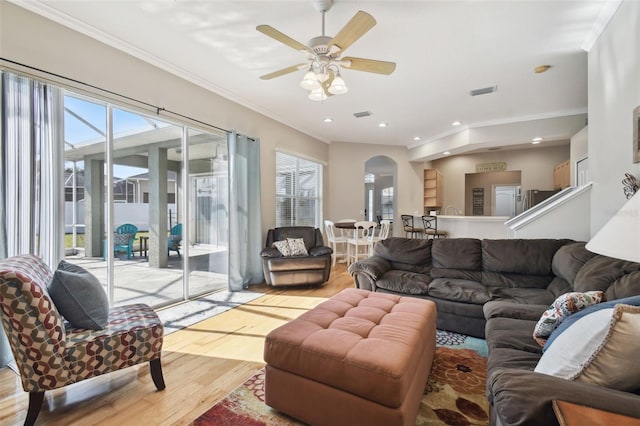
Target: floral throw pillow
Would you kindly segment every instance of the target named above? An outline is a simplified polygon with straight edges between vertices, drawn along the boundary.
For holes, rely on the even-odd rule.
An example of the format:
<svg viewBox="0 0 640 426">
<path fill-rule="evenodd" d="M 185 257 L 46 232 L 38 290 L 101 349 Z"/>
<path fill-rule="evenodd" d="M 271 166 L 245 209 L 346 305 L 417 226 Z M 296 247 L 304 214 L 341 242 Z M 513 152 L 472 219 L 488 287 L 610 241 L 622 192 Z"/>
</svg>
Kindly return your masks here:
<svg viewBox="0 0 640 426">
<path fill-rule="evenodd" d="M 302 238 L 294 239 L 296 238 L 287 238 L 291 252 L 291 255 L 296 256 L 308 256 L 308 253 L 305 246 L 304 241 Z"/>
<path fill-rule="evenodd" d="M 283 256 L 291 256 L 291 249 L 290 249 L 288 241 L 284 240 L 282 241 L 277 241 L 272 244 L 272 247 L 276 248 L 280 253 Z"/>
<path fill-rule="evenodd" d="M 533 338 L 543 347 L 547 339 L 566 317 L 587 307 L 607 300 L 602 291 L 589 291 L 587 292 L 573 292 L 564 294 L 558 297 L 546 311 L 542 315 L 534 329 Z"/>
</svg>

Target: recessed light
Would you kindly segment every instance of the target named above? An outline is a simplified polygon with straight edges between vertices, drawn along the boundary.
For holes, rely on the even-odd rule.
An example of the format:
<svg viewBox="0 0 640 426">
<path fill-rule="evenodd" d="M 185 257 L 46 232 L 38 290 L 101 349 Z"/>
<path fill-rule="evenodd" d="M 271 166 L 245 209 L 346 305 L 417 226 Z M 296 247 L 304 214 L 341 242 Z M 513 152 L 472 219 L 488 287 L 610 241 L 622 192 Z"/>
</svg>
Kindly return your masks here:
<svg viewBox="0 0 640 426">
<path fill-rule="evenodd" d="M 538 144 L 544 139 L 541 137 L 535 137 L 531 139 L 532 144 Z"/>
<path fill-rule="evenodd" d="M 382 122 L 378 124 L 378 128 L 379 127 L 383 128 L 388 126 L 388 124 L 384 122 Z"/>
<path fill-rule="evenodd" d="M 450 124 L 453 126 L 460 126 L 462 123 L 459 121 L 454 121 Z"/>
<path fill-rule="evenodd" d="M 530 143 L 535 145 L 536 144 L 540 144 L 540 141 L 533 141 Z"/>
<path fill-rule="evenodd" d="M 333 120 L 331 117 L 327 117 L 322 120 L 326 123 L 330 123 L 334 121 Z"/>
<path fill-rule="evenodd" d="M 423 139 L 419 136 L 417 136 L 413 137 L 414 142 L 415 141 L 419 141 Z"/>
<path fill-rule="evenodd" d="M 443 151 L 443 155 L 450 155 L 450 152 L 449 151 L 445 151 L 444 153 Z"/>
</svg>

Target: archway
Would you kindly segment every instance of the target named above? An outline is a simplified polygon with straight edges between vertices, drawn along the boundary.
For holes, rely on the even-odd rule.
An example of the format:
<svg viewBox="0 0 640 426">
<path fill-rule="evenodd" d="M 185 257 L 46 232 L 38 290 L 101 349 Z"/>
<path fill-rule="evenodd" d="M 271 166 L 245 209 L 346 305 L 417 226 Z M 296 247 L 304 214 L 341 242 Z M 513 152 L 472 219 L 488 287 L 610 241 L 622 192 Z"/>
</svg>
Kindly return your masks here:
<svg viewBox="0 0 640 426">
<path fill-rule="evenodd" d="M 397 190 L 396 192 L 397 174 L 397 163 L 392 159 L 386 156 L 375 156 L 365 162 L 364 198 L 365 202 L 364 209 L 364 219 L 373 221 L 388 220 L 395 221 Z"/>
</svg>

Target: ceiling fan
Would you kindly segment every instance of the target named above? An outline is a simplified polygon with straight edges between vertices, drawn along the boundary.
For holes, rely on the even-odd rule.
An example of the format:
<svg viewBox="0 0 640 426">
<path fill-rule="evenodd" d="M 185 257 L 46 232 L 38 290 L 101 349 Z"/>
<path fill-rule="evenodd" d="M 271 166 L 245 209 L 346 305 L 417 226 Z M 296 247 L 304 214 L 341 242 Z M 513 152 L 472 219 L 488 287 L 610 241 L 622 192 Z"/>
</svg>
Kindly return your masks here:
<svg viewBox="0 0 640 426">
<path fill-rule="evenodd" d="M 300 86 L 310 91 L 309 98 L 318 101 L 325 100 L 329 96 L 347 93 L 348 89 L 340 74 L 341 68 L 387 75 L 391 74 L 395 70 L 396 64 L 391 62 L 353 57 L 341 57 L 344 51 L 367 32 L 376 24 L 376 20 L 369 14 L 363 11 L 358 11 L 346 25 L 333 38 L 325 35 L 325 14 L 333 4 L 333 0 L 315 0 L 315 6 L 322 14 L 322 35 L 312 38 L 307 45 L 301 43 L 297 41 L 268 25 L 260 25 L 256 27 L 258 31 L 294 49 L 307 54 L 307 62 L 298 64 L 261 76 L 262 80 L 268 80 L 301 70 L 307 69 Z"/>
</svg>

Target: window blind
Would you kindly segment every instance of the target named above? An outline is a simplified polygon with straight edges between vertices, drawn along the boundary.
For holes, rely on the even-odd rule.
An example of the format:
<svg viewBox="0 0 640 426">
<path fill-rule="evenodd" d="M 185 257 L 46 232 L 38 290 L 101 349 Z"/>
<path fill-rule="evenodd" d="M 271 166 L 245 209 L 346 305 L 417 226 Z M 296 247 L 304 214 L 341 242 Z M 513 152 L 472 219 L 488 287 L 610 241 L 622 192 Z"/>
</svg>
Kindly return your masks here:
<svg viewBox="0 0 640 426">
<path fill-rule="evenodd" d="M 322 167 L 320 163 L 281 152 L 276 152 L 276 227 L 291 226 L 307 226 L 320 227 L 322 204 Z"/>
</svg>

